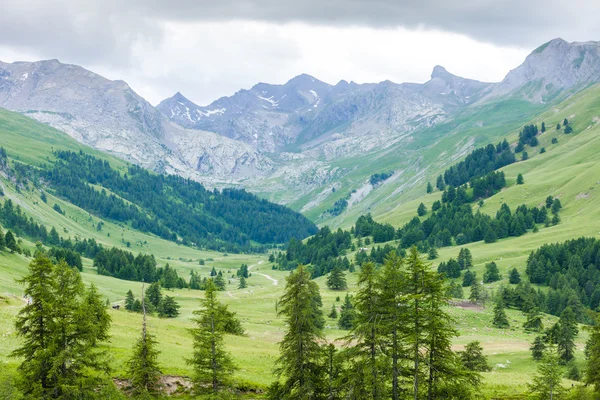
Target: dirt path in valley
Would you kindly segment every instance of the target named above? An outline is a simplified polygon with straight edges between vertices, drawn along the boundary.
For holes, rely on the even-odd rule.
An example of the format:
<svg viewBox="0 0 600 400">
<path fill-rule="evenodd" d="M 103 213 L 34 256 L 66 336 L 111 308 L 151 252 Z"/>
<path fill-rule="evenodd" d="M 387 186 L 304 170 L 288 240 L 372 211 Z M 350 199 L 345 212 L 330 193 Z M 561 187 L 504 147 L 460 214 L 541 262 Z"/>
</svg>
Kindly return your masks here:
<svg viewBox="0 0 600 400">
<path fill-rule="evenodd" d="M 255 272 L 255 273 L 264 277 L 274 283 L 272 284 L 276 286 L 278 285 L 278 280 L 266 274 Z M 254 267 L 256 266 L 264 263 L 265 262 L 261 260 L 256 264 L 249 266 L 248 269 L 249 271 Z"/>
</svg>

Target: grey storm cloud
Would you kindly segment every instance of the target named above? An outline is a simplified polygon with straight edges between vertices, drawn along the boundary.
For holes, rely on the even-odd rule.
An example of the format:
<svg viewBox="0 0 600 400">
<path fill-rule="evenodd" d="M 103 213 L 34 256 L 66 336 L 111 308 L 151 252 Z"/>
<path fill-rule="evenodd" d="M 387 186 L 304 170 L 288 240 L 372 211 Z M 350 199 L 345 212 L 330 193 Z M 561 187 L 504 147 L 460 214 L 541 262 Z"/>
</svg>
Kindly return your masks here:
<svg viewBox="0 0 600 400">
<path fill-rule="evenodd" d="M 127 62 L 130 43 L 141 37 L 158 41 L 162 34 L 159 22 L 172 21 L 195 22 L 243 19 L 278 23 L 295 22 L 329 25 L 353 25 L 384 28 L 397 27 L 436 29 L 464 34 L 478 40 L 496 44 L 531 47 L 558 36 L 563 36 L 568 40 L 594 40 L 590 35 L 600 36 L 597 16 L 600 12 L 600 1 L 586 0 L 572 0 L 568 2 L 556 0 L 314 0 L 234 0 L 227 1 L 185 0 L 106 0 L 102 1 L 82 0 L 40 0 L 18 1 L 2 0 L 0 19 L 0 44 L 43 50 L 59 55 L 75 53 L 81 58 L 91 59 L 109 57 Z"/>
<path fill-rule="evenodd" d="M 559 0 L 299 0 L 241 0 L 219 1 L 176 0 L 167 2 L 160 0 L 133 0 L 130 6 L 135 7 L 139 13 L 178 20 L 193 20 L 202 19 L 217 20 L 237 18 L 261 20 L 273 22 L 300 22 L 333 25 L 358 25 L 387 28 L 401 26 L 410 28 L 419 27 L 444 30 L 464 34 L 476 39 L 504 45 L 532 46 L 562 34 L 572 40 L 589 40 L 590 31 L 600 36 L 597 19 L 600 8 L 600 1 L 590 0 L 573 0 L 566 2 Z"/>
</svg>

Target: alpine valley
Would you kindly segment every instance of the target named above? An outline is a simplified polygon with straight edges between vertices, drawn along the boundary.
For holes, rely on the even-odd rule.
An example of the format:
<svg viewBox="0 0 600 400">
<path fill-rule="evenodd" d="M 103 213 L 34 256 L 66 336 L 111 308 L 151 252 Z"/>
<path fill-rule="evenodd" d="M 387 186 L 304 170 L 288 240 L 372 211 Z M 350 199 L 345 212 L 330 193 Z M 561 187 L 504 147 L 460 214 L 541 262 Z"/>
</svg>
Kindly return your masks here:
<svg viewBox="0 0 600 400">
<path fill-rule="evenodd" d="M 0 63 L 0 399 L 236 398 L 281 400 L 402 399 L 594 399 L 600 388 L 600 42 L 568 42 L 556 38 L 536 48 L 500 82 L 486 83 L 459 77 L 436 65 L 426 83 L 326 83 L 306 74 L 280 85 L 261 83 L 201 107 L 179 92 L 154 107 L 123 81 L 111 81 L 81 67 L 54 61 Z"/>
</svg>

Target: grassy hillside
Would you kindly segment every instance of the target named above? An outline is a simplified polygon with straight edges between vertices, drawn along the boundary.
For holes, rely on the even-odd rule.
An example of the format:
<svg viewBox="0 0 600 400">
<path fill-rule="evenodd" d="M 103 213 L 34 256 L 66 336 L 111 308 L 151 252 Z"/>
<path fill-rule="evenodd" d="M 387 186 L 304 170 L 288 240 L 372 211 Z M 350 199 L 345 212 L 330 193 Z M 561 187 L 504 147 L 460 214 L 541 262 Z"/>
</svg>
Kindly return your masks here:
<svg viewBox="0 0 600 400">
<path fill-rule="evenodd" d="M 445 144 L 425 149 L 419 165 L 426 166 L 426 173 L 412 175 L 421 182 L 418 188 L 402 192 L 402 181 L 391 181 L 379 188 L 378 203 L 371 208 L 376 220 L 398 226 L 415 216 L 418 203 L 423 202 L 430 208 L 432 202 L 440 198 L 440 192 L 424 195 L 425 183 L 456 161 L 444 158 L 440 149 L 456 146 L 466 149 L 472 144 L 480 145 L 506 137 L 514 143 L 519 125 L 544 121 L 550 129 L 540 137 L 540 146 L 527 150 L 531 159 L 504 168 L 509 187 L 485 201 L 482 211 L 494 214 L 503 201 L 513 208 L 520 204 L 540 205 L 548 195 L 560 197 L 563 207 L 560 225 L 542 229 L 538 232 L 489 244 L 479 242 L 466 245 L 473 254 L 476 272 L 481 276 L 486 262 L 496 261 L 506 281 L 508 269 L 516 266 L 523 275 L 527 254 L 544 243 L 560 241 L 584 235 L 599 237 L 600 231 L 595 222 L 600 216 L 600 128 L 597 123 L 600 115 L 600 87 L 594 87 L 543 113 L 533 121 L 525 120 L 525 115 L 511 122 L 505 130 L 490 129 L 487 134 L 475 139 L 478 130 L 474 125 L 468 135 L 453 137 L 455 127 L 438 133 Z M 231 279 L 225 292 L 220 293 L 220 299 L 236 311 L 248 333 L 245 338 L 227 337 L 227 346 L 239 367 L 235 380 L 263 390 L 273 378 L 272 371 L 278 352 L 277 344 L 284 332 L 284 323 L 275 313 L 275 301 L 282 293 L 287 272 L 271 270 L 266 255 L 232 255 L 189 248 L 105 220 L 102 231 L 95 230 L 100 219 L 49 194 L 46 205 L 35 191 L 17 191 L 13 183 L 0 177 L 6 195 L 38 221 L 57 228 L 61 235 L 94 238 L 103 245 L 129 248 L 132 252 L 154 253 L 160 266 L 169 263 L 186 279 L 192 269 L 206 277 L 213 266 L 229 277 L 242 262 L 253 266 L 248 289 L 237 289 L 237 279 Z M 528 349 L 534 336 L 523 331 L 524 316 L 518 311 L 508 310 L 511 329 L 502 330 L 492 327 L 492 309 L 484 307 L 450 307 L 461 335 L 454 344 L 457 350 L 472 339 L 481 341 L 493 370 L 484 374 L 483 392 L 487 398 L 509 398 L 523 393 L 536 368 Z M 184 289 L 172 293 L 183 306 L 179 318 L 166 320 L 150 317 L 150 327 L 159 339 L 162 353 L 159 359 L 167 374 L 189 375 L 190 369 L 182 360 L 190 354 L 191 338 L 186 329 L 192 327 L 189 318 L 203 292 Z M 4 252 L 0 256 L 0 295 L 8 300 L 0 303 L 0 362 L 13 372 L 19 362 L 6 356 L 18 343 L 12 321 L 22 304 L 22 288 L 13 280 L 25 274 L 29 258 Z M 48 146 L 76 150 L 83 147 L 55 130 L 31 130 L 25 117 L 12 117 L 0 126 L 1 144 L 22 161 L 33 163 L 45 162 L 50 155 Z M 124 365 L 140 326 L 140 316 L 123 311 L 110 310 L 113 321 L 109 346 L 115 376 L 124 376 Z M 128 289 L 139 294 L 142 284 L 98 275 L 87 259 L 82 275 L 86 283 L 95 283 L 112 303 L 122 302 Z M 329 310 L 344 293 L 327 290 L 324 277 L 317 279 L 323 296 L 323 310 Z M 570 136 L 555 130 L 554 125 L 566 117 L 571 120 L 574 131 Z M 326 337 L 333 341 L 346 333 L 337 329 L 333 320 L 327 320 Z M 459 247 L 442 248 L 436 263 L 458 255 Z M 587 335 L 581 332 L 577 340 L 577 363 L 583 364 L 583 348 Z M 364 209 L 356 208 L 337 224 L 348 227 Z M 388 159 L 393 168 L 382 161 L 381 170 L 396 169 L 401 155 L 390 153 Z M 488 117 L 495 115 L 501 127 L 501 110 L 488 110 Z M 518 173 L 524 174 L 526 184 L 517 186 L 515 180 Z M 61 215 L 52 209 L 53 203 L 59 203 L 66 215 Z M 125 164 L 105 155 L 99 155 L 122 168 Z M 355 289 L 355 274 L 349 274 L 350 292 Z M 496 290 L 500 283 L 485 286 L 490 291 Z M 548 326 L 556 318 L 547 316 L 544 323 Z M 540 147 L 546 147 L 546 153 L 538 154 Z M 24 240 L 24 246 L 32 248 L 33 244 Z M 197 262 L 201 259 L 209 260 L 202 266 Z M 421 145 L 432 137 L 423 136 Z M 468 121 L 475 122 L 477 116 L 470 116 Z M 423 151 L 416 144 L 412 151 Z M 550 144 L 556 136 L 559 144 Z"/>
</svg>

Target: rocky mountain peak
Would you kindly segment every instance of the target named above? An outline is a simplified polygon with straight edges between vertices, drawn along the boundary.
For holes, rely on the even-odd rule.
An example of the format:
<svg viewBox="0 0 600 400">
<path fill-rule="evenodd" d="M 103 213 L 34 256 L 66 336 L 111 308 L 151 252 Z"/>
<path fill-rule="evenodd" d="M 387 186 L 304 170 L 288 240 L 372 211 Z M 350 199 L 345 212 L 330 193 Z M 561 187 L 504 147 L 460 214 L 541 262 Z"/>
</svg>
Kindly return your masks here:
<svg viewBox="0 0 600 400">
<path fill-rule="evenodd" d="M 449 75 L 454 76 L 448 72 L 443 66 L 437 65 L 433 68 L 433 70 L 431 74 L 431 79 L 439 78 L 443 79 L 448 77 Z"/>
<path fill-rule="evenodd" d="M 530 101 L 541 103 L 548 102 L 565 91 L 600 81 L 600 42 L 576 42 L 570 43 L 560 38 L 556 38 L 540 46 L 527 56 L 524 62 L 517 68 L 509 72 L 503 81 L 499 83 L 490 96 L 497 97 L 504 96 L 510 93 L 517 93 Z"/>
</svg>

